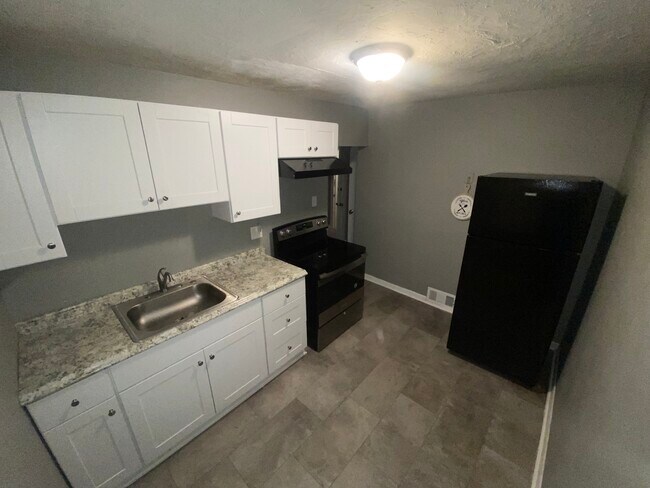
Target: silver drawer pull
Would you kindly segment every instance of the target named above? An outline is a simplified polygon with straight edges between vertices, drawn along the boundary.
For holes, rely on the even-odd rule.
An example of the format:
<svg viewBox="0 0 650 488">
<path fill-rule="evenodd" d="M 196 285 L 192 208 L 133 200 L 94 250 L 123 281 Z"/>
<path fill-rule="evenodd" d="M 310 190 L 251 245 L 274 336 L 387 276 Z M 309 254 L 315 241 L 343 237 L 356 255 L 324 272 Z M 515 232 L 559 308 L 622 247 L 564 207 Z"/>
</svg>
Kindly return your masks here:
<svg viewBox="0 0 650 488">
<path fill-rule="evenodd" d="M 114 409 L 110 409 L 108 413 L 108 416 L 112 416 L 111 417 L 115 415 L 116 411 Z"/>
<path fill-rule="evenodd" d="M 291 348 L 294 346 L 288 346 L 288 349 L 289 351 L 293 349 Z"/>
<path fill-rule="evenodd" d="M 72 408 L 73 407 L 77 407 L 80 403 L 79 400 L 75 399 L 73 399 L 71 403 Z"/>
<path fill-rule="evenodd" d="M 290 317 L 289 319 L 288 317 L 286 320 L 287 323 L 290 323 L 291 321 Z"/>
<path fill-rule="evenodd" d="M 290 296 L 290 294 L 286 294 L 285 297 L 286 298 L 288 299 Z"/>
</svg>

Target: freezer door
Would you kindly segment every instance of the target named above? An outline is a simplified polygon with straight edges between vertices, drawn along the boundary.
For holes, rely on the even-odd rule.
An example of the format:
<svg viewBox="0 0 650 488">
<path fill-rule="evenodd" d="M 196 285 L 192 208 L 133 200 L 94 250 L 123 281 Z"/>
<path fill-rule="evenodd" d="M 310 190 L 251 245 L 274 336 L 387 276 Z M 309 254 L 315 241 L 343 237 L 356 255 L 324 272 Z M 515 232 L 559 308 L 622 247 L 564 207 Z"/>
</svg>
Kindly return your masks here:
<svg viewBox="0 0 650 488">
<path fill-rule="evenodd" d="M 581 252 L 591 223 L 602 187 L 600 180 L 581 181 L 546 178 L 535 179 L 483 176 L 478 178 L 473 212 L 469 229 L 469 235 L 547 249 L 560 250 L 568 252 Z"/>
<path fill-rule="evenodd" d="M 467 240 L 447 347 L 458 354 L 529 386 L 536 383 L 551 343 L 579 258 L 578 254 L 565 254 L 469 236 Z"/>
</svg>

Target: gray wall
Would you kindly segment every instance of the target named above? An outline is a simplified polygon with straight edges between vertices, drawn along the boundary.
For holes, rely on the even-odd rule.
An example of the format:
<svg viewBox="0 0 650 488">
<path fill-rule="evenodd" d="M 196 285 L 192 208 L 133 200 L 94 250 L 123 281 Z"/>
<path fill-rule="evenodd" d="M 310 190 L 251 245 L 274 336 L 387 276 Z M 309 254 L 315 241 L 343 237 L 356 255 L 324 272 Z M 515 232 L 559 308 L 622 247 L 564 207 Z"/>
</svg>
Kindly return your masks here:
<svg viewBox="0 0 650 488">
<path fill-rule="evenodd" d="M 339 144 L 343 146 L 367 146 L 367 134 L 368 119 L 366 110 L 359 107 L 316 100 L 287 93 L 229 84 L 163 72 L 92 61 L 83 62 L 60 56 L 5 51 L 0 45 L 0 90 L 7 90 L 62 93 L 82 95 L 108 97 L 214 108 L 244 112 L 327 121 L 339 123 Z"/>
<path fill-rule="evenodd" d="M 0 306 L 0 330 L 2 335 L 0 339 L 0 413 L 0 435 L 2 439 L 0 443 L 0 486 L 7 487 L 36 487 L 60 488 L 67 487 L 51 459 L 47 450 L 40 440 L 38 433 L 32 426 L 30 419 L 18 405 L 16 395 L 17 388 L 16 345 L 16 332 Z"/>
<path fill-rule="evenodd" d="M 650 167 L 650 97 L 646 97 L 645 109 L 636 134 L 634 146 L 622 180 L 621 188 L 628 196 L 620 223 L 596 288 L 570 356 L 557 386 L 555 405 L 543 482 L 543 488 L 633 488 L 650 486 L 650 353 L 650 335 L 648 331 L 650 320 L 650 301 L 647 296 L 650 283 Z"/>
<path fill-rule="evenodd" d="M 69 256 L 63 259 L 0 272 L 0 308 L 6 309 L 0 316 L 0 342 L 2 346 L 2 363 L 0 367 L 0 432 L 1 486 L 62 486 L 63 482 L 17 401 L 16 372 L 16 337 L 12 324 L 16 321 L 59 308 L 152 279 L 159 267 L 166 266 L 173 272 L 210 261 L 260 245 L 268 246 L 268 234 L 272 227 L 295 219 L 327 213 L 327 178 L 300 181 L 280 180 L 282 215 L 236 224 L 227 223 L 211 217 L 209 206 L 204 206 L 61 226 L 60 230 Z M 0 90 L 40 91 L 101 96 L 211 107 L 275 115 L 332 121 L 340 123 L 340 144 L 345 145 L 365 145 L 367 141 L 367 112 L 361 108 L 301 98 L 289 94 L 219 83 L 171 74 L 100 63 L 81 63 L 66 58 L 0 53 Z M 257 224 L 263 227 L 266 235 L 262 242 L 250 240 L 249 227 Z M 310 207 L 312 194 L 318 197 L 317 208 Z"/>
<path fill-rule="evenodd" d="M 235 224 L 212 218 L 209 205 L 65 225 L 59 228 L 69 257 L 0 272 L 0 303 L 4 306 L 9 317 L 15 321 L 34 316 L 153 279 L 158 269 L 165 266 L 172 272 L 188 268 L 255 247 L 264 246 L 268 251 L 270 230 L 275 226 L 305 217 L 327 214 L 327 178 L 318 178 L 301 181 L 280 179 L 282 214 Z M 262 225 L 264 236 L 261 240 L 250 240 L 250 226 Z M 311 208 L 311 196 L 317 196 L 318 206 Z"/>
<path fill-rule="evenodd" d="M 499 171 L 588 175 L 598 177 L 613 185 L 618 182 L 631 141 L 643 94 L 638 86 L 601 85 L 495 94 L 389 106 L 370 111 L 369 148 L 360 151 L 357 178 L 355 241 L 369 246 L 367 273 L 425 295 L 428 285 L 455 294 L 468 224 L 454 219 L 449 211 L 452 197 L 464 192 L 465 178 Z"/>
</svg>

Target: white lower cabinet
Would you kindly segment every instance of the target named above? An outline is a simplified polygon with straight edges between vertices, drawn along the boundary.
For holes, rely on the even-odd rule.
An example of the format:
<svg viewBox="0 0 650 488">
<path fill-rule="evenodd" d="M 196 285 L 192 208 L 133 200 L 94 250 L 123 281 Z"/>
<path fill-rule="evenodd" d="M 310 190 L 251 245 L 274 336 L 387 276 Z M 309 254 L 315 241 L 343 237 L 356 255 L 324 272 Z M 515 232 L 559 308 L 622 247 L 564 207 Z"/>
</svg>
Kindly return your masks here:
<svg viewBox="0 0 650 488">
<path fill-rule="evenodd" d="M 259 319 L 218 341 L 204 350 L 205 354 L 208 359 L 208 370 L 216 408 L 218 412 L 226 410 L 262 382 L 268 375 L 266 360 L 266 351 L 263 320 Z"/>
<path fill-rule="evenodd" d="M 112 398 L 75 417 L 59 426 L 42 434 L 74 488 L 104 488 L 121 487 L 141 469 L 142 465 L 131 436 L 129 428 L 125 420 L 116 398 Z"/>
<path fill-rule="evenodd" d="M 185 440 L 186 436 L 214 417 L 215 411 L 203 351 L 199 351 L 139 383 L 120 394 L 126 412 L 145 462 L 150 463 Z"/>
<path fill-rule="evenodd" d="M 74 488 L 98 487 L 109 488 L 123 487 L 201 432 L 265 384 L 270 374 L 275 376 L 303 355 L 306 343 L 304 279 L 300 279 L 181 335 L 31 404 L 27 408 L 50 448 Z"/>
</svg>

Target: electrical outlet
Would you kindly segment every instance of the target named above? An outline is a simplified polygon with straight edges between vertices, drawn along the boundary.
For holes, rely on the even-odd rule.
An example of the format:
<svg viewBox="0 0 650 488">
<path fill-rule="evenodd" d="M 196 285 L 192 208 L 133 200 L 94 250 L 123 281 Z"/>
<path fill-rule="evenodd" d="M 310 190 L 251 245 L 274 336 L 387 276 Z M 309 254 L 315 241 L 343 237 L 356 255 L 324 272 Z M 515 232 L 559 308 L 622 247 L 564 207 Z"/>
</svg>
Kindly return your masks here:
<svg viewBox="0 0 650 488">
<path fill-rule="evenodd" d="M 311 206 L 314 207 L 318 206 L 317 205 L 317 196 L 313 195 L 315 196 L 312 196 Z"/>
<path fill-rule="evenodd" d="M 254 227 L 250 227 L 250 230 L 251 240 L 261 239 L 263 235 L 262 227 L 260 226 L 252 226 Z"/>
</svg>

